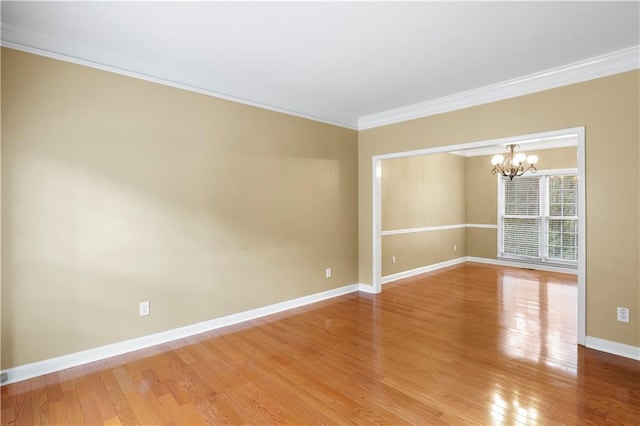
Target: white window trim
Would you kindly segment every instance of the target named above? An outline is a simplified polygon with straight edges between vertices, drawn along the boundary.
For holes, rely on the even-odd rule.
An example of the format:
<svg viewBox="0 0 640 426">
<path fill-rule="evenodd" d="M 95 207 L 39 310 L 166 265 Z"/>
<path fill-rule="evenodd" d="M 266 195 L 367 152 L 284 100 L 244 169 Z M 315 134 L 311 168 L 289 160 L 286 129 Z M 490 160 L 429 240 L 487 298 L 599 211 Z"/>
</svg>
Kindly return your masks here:
<svg viewBox="0 0 640 426">
<path fill-rule="evenodd" d="M 503 228 L 502 223 L 504 207 L 504 185 L 501 185 L 502 176 L 497 175 L 496 181 L 498 198 L 497 221 L 498 226 L 497 239 L 497 250 L 496 259 L 523 262 L 534 264 L 557 266 L 569 268 L 578 268 L 578 260 L 574 261 L 569 261 L 558 259 L 550 260 L 543 255 L 538 258 L 530 258 L 522 256 L 511 255 L 502 253 L 503 243 Z M 549 217 L 548 201 L 546 196 L 548 181 L 545 181 L 545 185 L 540 185 L 540 198 L 541 202 L 539 220 L 539 231 L 541 235 L 545 235 L 540 241 L 540 253 L 548 253 L 548 243 L 546 237 L 546 231 L 542 228 L 547 226 Z M 535 173 L 528 173 L 524 176 L 576 175 L 580 180 L 580 175 L 577 168 L 564 168 L 560 169 L 549 169 L 539 170 Z M 578 193 L 578 197 L 583 196 L 579 189 L 583 182 L 579 182 Z M 571 217 L 568 219 L 575 219 L 579 225 L 579 216 Z M 518 217 L 511 214 L 510 217 Z M 580 238 L 578 238 L 578 244 L 580 244 Z M 578 202 L 578 209 L 581 203 Z"/>
</svg>

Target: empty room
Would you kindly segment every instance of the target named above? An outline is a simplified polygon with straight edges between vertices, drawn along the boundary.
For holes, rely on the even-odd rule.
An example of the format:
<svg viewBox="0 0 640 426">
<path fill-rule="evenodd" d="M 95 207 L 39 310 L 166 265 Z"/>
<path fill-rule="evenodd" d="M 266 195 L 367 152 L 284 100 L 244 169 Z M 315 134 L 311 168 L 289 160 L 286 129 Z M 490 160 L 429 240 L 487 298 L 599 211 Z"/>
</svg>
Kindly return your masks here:
<svg viewBox="0 0 640 426">
<path fill-rule="evenodd" d="M 0 421 L 1 425 L 160 424 L 640 424 L 640 2 L 57 2 L 1 1 L 1 146 Z"/>
</svg>

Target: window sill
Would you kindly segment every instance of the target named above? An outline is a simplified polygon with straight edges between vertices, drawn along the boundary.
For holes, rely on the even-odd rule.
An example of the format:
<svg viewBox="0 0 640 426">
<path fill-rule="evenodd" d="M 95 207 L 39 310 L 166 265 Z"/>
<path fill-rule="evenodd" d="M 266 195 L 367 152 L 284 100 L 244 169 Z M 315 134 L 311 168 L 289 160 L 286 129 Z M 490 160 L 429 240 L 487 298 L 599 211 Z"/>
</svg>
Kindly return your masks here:
<svg viewBox="0 0 640 426">
<path fill-rule="evenodd" d="M 504 256 L 497 256 L 496 259 L 503 261 L 521 263 L 542 266 L 556 267 L 559 268 L 573 269 L 578 270 L 578 262 L 573 263 L 565 262 L 567 263 L 559 262 L 543 261 L 539 261 L 523 258 Z"/>
</svg>

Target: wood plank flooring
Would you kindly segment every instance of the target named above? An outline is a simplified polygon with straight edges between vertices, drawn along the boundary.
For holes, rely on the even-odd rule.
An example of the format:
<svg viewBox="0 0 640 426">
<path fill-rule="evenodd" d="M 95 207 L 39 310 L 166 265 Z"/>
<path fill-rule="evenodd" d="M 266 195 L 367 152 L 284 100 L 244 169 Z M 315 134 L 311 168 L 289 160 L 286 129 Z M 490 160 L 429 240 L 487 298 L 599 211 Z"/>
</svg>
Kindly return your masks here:
<svg viewBox="0 0 640 426">
<path fill-rule="evenodd" d="M 275 424 L 640 424 L 640 362 L 576 346 L 576 276 L 468 263 L 385 285 L 381 295 L 355 293 L 246 323 L 2 387 L 1 423 L 15 425 L 48 424 L 182 424 Z"/>
</svg>

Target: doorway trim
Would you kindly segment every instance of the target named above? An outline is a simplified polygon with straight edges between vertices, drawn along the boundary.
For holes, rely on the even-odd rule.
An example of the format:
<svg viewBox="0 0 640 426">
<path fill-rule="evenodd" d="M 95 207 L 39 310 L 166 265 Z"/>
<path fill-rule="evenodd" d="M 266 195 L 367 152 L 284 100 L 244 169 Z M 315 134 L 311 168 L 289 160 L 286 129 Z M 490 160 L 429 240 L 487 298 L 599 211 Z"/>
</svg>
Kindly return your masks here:
<svg viewBox="0 0 640 426">
<path fill-rule="evenodd" d="M 401 152 L 376 155 L 372 157 L 372 261 L 372 278 L 373 294 L 382 292 L 381 259 L 382 232 L 381 225 L 382 205 L 381 194 L 382 164 L 383 160 L 449 152 L 469 149 L 490 147 L 498 145 L 515 144 L 534 139 L 549 138 L 571 134 L 577 134 L 577 168 L 579 183 L 578 223 L 579 233 L 578 239 L 579 251 L 578 268 L 577 343 L 584 346 L 586 341 L 586 208 L 585 195 L 586 191 L 585 156 L 585 127 L 581 126 L 537 133 L 444 146 Z"/>
</svg>

